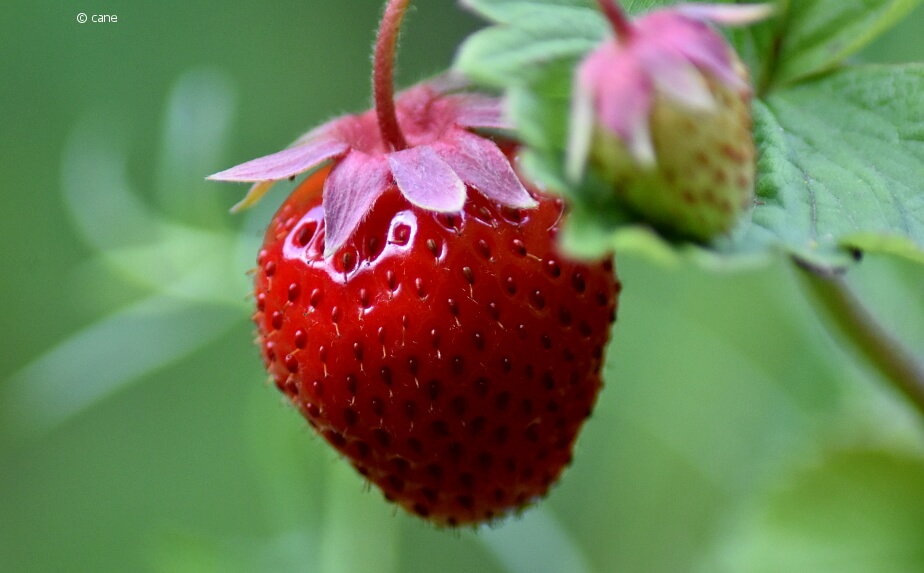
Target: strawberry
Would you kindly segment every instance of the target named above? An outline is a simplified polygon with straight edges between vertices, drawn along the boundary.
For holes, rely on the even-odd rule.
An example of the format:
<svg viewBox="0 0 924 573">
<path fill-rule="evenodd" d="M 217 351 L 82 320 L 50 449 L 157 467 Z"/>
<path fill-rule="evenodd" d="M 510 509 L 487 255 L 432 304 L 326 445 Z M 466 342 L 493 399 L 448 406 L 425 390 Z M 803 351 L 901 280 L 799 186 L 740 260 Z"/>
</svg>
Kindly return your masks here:
<svg viewBox="0 0 924 573">
<path fill-rule="evenodd" d="M 278 212 L 267 233 L 256 278 L 257 322 L 264 361 L 276 384 L 322 436 L 350 460 L 356 469 L 406 509 L 441 524 L 456 525 L 490 519 L 544 494 L 571 459 L 573 442 L 601 387 L 600 370 L 610 322 L 615 317 L 617 285 L 608 262 L 588 265 L 571 262 L 557 253 L 553 240 L 562 211 L 562 201 L 538 195 L 539 206 L 531 211 L 502 208 L 470 188 L 463 211 L 448 216 L 416 208 L 391 184 L 335 258 L 325 258 L 324 208 L 317 195 L 329 172 L 319 172 L 300 185 Z"/>
<path fill-rule="evenodd" d="M 310 132 L 288 149 L 214 175 L 213 179 L 255 182 L 245 205 L 266 191 L 271 183 L 323 165 L 301 183 L 282 205 L 267 230 L 255 277 L 256 323 L 264 362 L 275 383 L 316 430 L 391 501 L 437 524 L 453 526 L 489 520 L 526 505 L 545 494 L 571 460 L 573 444 L 596 399 L 610 324 L 615 320 L 619 288 L 610 260 L 581 264 L 559 254 L 554 241 L 564 209 L 563 201 L 525 188 L 509 162 L 516 146 L 498 144 L 469 130 L 480 127 L 504 128 L 497 99 L 456 91 L 457 83 L 443 78 L 416 86 L 392 100 L 390 71 L 394 37 L 408 0 L 391 0 L 385 13 L 377 45 L 374 111 L 337 119 Z"/>
<path fill-rule="evenodd" d="M 750 103 L 752 95 L 747 69 L 724 39 L 707 23 L 744 24 L 767 17 L 771 11 L 768 5 L 731 6 L 727 5 L 685 4 L 647 14 L 635 21 L 629 21 L 614 0 L 600 0 L 600 5 L 613 26 L 615 37 L 605 41 L 582 62 L 576 74 L 569 151 L 569 171 L 574 180 L 580 177 L 588 157 L 628 208 L 667 232 L 703 241 L 730 230 L 742 212 L 752 204 L 756 153 L 751 131 Z"/>
</svg>

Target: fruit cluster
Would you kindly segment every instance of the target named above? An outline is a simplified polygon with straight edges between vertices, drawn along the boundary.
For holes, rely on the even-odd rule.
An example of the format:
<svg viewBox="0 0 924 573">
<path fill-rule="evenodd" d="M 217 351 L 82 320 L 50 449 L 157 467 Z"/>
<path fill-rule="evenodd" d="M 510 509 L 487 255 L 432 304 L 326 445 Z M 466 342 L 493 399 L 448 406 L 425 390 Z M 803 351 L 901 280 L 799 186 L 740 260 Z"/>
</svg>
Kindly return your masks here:
<svg viewBox="0 0 924 573">
<path fill-rule="evenodd" d="M 336 119 L 308 133 L 290 148 L 213 175 L 213 179 L 255 183 L 243 204 L 255 202 L 276 181 L 311 172 L 282 205 L 267 230 L 255 278 L 256 322 L 264 362 L 275 383 L 317 431 L 390 500 L 434 523 L 451 526 L 484 522 L 524 507 L 545 494 L 571 460 L 574 443 L 597 398 L 609 329 L 616 318 L 620 288 L 611 259 L 576 262 L 557 250 L 556 233 L 567 210 L 564 200 L 539 191 L 516 171 L 517 143 L 482 133 L 506 129 L 499 99 L 466 91 L 449 76 L 421 84 L 394 98 L 391 72 L 397 33 L 409 0 L 388 1 L 376 45 L 373 111 Z M 737 60 L 704 20 L 743 22 L 760 15 L 752 8 L 693 6 L 655 13 L 633 25 L 610 0 L 600 0 L 619 37 L 592 53 L 578 73 L 576 130 L 571 134 L 578 172 L 589 158 L 614 179 L 619 193 L 657 224 L 672 220 L 676 230 L 701 237 L 728 228 L 752 195 L 753 145 L 738 136 L 746 129 L 748 88 L 736 73 Z M 690 123 L 700 135 L 683 144 L 671 144 L 670 133 Z M 686 187 L 671 180 L 667 171 L 691 168 Z M 681 48 L 672 45 L 672 32 L 690 40 Z M 677 96 L 683 84 L 698 91 Z M 587 124 L 597 113 L 603 127 Z"/>
</svg>

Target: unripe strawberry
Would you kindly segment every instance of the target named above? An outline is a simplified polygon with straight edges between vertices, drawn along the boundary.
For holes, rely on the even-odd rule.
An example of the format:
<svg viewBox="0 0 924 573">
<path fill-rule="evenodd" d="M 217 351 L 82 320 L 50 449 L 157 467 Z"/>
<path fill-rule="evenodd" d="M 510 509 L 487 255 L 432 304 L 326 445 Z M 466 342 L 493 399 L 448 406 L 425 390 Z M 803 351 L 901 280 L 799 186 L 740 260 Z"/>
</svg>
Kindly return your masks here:
<svg viewBox="0 0 924 573">
<path fill-rule="evenodd" d="M 576 73 L 569 152 L 569 173 L 577 179 L 589 158 L 627 207 L 665 232 L 703 241 L 729 230 L 752 203 L 756 154 L 751 129 L 750 107 L 752 94 L 747 69 L 724 39 L 707 23 L 744 24 L 767 16 L 771 10 L 765 5 L 738 6 L 689 4 L 653 12 L 631 22 L 611 0 L 600 0 L 617 36 L 604 42 L 583 61 Z"/>
</svg>

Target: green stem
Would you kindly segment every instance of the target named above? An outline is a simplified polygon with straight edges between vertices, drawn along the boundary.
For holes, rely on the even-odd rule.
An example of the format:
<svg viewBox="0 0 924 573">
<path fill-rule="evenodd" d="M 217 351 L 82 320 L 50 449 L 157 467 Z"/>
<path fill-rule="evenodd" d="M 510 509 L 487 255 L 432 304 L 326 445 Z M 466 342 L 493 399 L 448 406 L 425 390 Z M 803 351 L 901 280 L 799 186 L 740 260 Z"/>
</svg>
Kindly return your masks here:
<svg viewBox="0 0 924 573">
<path fill-rule="evenodd" d="M 887 380 L 910 400 L 920 413 L 924 416 L 924 365 L 903 344 L 884 328 L 853 292 L 845 279 L 837 274 L 820 270 L 802 261 L 796 260 L 800 281 L 807 294 L 819 304 L 819 312 L 823 309 L 830 329 L 837 332 L 842 340 L 851 345 Z"/>
</svg>

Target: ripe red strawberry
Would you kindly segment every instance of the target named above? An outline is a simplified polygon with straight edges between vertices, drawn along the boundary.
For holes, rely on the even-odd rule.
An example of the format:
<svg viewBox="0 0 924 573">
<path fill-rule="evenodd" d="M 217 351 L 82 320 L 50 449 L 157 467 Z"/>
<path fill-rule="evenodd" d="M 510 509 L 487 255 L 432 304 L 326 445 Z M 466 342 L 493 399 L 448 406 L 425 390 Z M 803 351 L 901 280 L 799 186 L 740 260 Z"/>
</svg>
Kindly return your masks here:
<svg viewBox="0 0 924 573">
<path fill-rule="evenodd" d="M 750 102 L 752 93 L 746 68 L 728 44 L 707 23 L 744 24 L 766 17 L 772 11 L 768 5 L 682 4 L 647 14 L 630 22 L 614 0 L 598 0 L 614 28 L 615 37 L 607 39 L 583 61 L 576 76 L 569 158 L 571 175 L 577 179 L 588 157 L 622 200 L 632 210 L 662 229 L 703 241 L 730 230 L 740 214 L 752 204 L 756 153 L 751 132 Z"/>
<path fill-rule="evenodd" d="M 395 33 L 408 0 L 391 0 L 385 13 L 376 54 L 376 110 L 337 119 L 309 133 L 291 148 L 214 175 L 213 179 L 256 182 L 244 204 L 257 199 L 273 183 L 333 160 L 304 181 L 283 204 L 267 231 L 255 281 L 259 339 L 267 370 L 312 426 L 392 501 L 441 525 L 481 522 L 523 506 L 545 493 L 570 461 L 574 441 L 601 388 L 600 372 L 610 324 L 615 318 L 619 287 L 610 260 L 587 264 L 570 261 L 556 251 L 554 239 L 563 210 L 562 201 L 525 189 L 499 145 L 468 130 L 479 127 L 503 128 L 497 99 L 454 91 L 458 86 L 444 79 L 417 86 L 392 100 L 390 67 Z"/>
<path fill-rule="evenodd" d="M 560 200 L 540 196 L 536 210 L 503 209 L 470 188 L 463 212 L 443 216 L 414 207 L 393 187 L 385 191 L 337 257 L 324 259 L 325 224 L 318 195 L 327 171 L 309 177 L 285 202 L 267 232 L 256 279 L 257 322 L 266 366 L 276 382 L 319 433 L 350 460 L 354 467 L 403 507 L 437 523 L 453 525 L 491 519 L 545 494 L 571 459 L 573 443 L 601 388 L 600 370 L 610 322 L 615 318 L 618 288 L 609 262 L 587 265 L 570 262 L 557 253 L 553 240 L 562 209 Z"/>
</svg>

